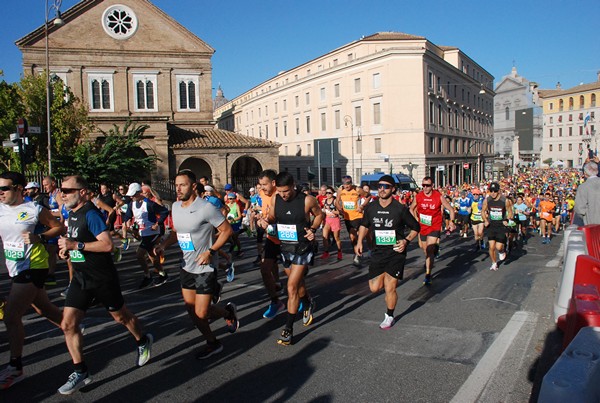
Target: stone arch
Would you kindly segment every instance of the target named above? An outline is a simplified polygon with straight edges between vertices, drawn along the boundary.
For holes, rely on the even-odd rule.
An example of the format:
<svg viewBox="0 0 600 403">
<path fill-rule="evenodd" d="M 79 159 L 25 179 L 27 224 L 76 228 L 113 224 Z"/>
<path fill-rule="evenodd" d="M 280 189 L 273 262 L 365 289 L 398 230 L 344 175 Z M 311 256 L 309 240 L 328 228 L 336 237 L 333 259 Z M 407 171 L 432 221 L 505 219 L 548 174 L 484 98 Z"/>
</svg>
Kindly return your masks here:
<svg viewBox="0 0 600 403">
<path fill-rule="evenodd" d="M 249 156 L 241 156 L 234 161 L 231 167 L 231 173 L 230 177 L 235 189 L 247 195 L 251 187 L 255 186 L 258 181 L 258 175 L 264 169 L 260 163 L 256 158 Z"/>
<path fill-rule="evenodd" d="M 212 184 L 212 174 L 213 174 L 211 166 L 203 159 L 195 157 L 191 157 L 184 160 L 178 168 L 178 171 L 185 169 L 189 169 L 195 174 L 198 179 L 202 176 L 207 176 Z"/>
</svg>

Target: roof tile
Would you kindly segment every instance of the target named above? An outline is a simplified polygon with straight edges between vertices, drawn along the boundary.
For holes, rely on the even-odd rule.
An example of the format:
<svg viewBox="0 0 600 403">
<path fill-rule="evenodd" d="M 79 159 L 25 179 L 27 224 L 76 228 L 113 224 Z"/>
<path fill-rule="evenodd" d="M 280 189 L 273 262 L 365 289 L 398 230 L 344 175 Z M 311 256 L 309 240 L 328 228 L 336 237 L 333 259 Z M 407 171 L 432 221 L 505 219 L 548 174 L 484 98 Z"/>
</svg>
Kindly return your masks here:
<svg viewBox="0 0 600 403">
<path fill-rule="evenodd" d="M 226 130 L 210 128 L 188 130 L 175 126 L 169 126 L 169 145 L 174 149 L 205 149 L 228 148 L 265 148 L 280 147 L 279 143 L 243 135 Z"/>
</svg>

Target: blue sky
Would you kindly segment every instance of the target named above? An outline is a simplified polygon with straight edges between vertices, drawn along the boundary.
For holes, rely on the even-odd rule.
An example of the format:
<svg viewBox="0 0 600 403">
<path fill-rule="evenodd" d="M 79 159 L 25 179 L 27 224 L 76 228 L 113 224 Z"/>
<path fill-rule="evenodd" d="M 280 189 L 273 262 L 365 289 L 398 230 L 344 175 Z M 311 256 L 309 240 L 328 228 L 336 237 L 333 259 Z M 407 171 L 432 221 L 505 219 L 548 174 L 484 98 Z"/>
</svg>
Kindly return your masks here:
<svg viewBox="0 0 600 403">
<path fill-rule="evenodd" d="M 213 87 L 222 86 L 226 97 L 230 99 L 277 74 L 360 38 L 381 31 L 395 31 L 424 36 L 437 45 L 457 46 L 494 76 L 496 83 L 511 71 L 514 62 L 520 74 L 544 88 L 554 88 L 559 80 L 564 88 L 596 81 L 600 63 L 599 0 L 471 0 L 453 1 L 431 0 L 427 1 L 393 0 L 243 0 L 216 1 L 194 0 L 152 0 L 155 4 L 216 50 L 213 60 Z M 0 70 L 4 70 L 4 80 L 11 82 L 19 80 L 21 72 L 21 55 L 14 42 L 44 23 L 44 0 L 4 0 L 2 23 L 0 27 Z M 76 4 L 77 0 L 63 0 L 62 11 Z"/>
</svg>

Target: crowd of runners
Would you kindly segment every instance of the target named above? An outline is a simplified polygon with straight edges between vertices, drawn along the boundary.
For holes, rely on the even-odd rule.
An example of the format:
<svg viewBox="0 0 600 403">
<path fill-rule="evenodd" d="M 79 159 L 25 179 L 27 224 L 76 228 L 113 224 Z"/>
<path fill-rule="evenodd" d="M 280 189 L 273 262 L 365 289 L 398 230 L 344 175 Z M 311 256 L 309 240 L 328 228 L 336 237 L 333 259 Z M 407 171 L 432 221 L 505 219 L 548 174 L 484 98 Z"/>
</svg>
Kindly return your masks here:
<svg viewBox="0 0 600 403">
<path fill-rule="evenodd" d="M 84 177 L 76 175 L 63 178 L 59 186 L 55 178 L 45 177 L 41 184 L 26 181 L 20 173 L 6 172 L 0 175 L 0 231 L 8 273 L 13 283 L 2 310 L 10 351 L 9 363 L 0 373 L 0 389 L 7 389 L 24 378 L 22 358 L 25 335 L 22 318 L 30 306 L 63 331 L 74 369 L 58 392 L 69 395 L 92 381 L 83 354 L 82 321 L 88 308 L 101 304 L 117 322 L 125 326 L 137 343 L 137 366 L 145 365 L 150 359 L 154 339 L 135 314 L 125 306 L 116 269 L 123 251 L 136 245 L 136 258 L 141 270 L 139 289 L 161 286 L 170 279 L 165 266 L 165 250 L 176 244 L 182 254 L 178 275 L 185 309 L 207 343 L 195 356 L 204 360 L 224 350 L 210 327 L 221 317 L 232 334 L 240 327 L 235 303 L 220 303 L 223 277 L 227 283 L 235 280 L 235 262 L 254 251 L 242 250 L 240 237 L 251 238 L 256 245 L 256 258 L 253 263 L 259 268 L 267 298 L 262 316 L 269 321 L 285 310 L 285 322 L 276 342 L 281 345 L 293 344 L 295 322 L 300 319 L 304 327 L 312 325 L 316 306 L 304 281 L 310 266 L 340 262 L 348 253 L 356 270 L 368 265 L 369 291 L 385 293 L 386 311 L 380 329 L 393 327 L 398 283 L 402 278 L 409 244 L 415 240 L 425 256 L 423 284 L 429 288 L 434 281 L 435 261 L 440 252 L 440 244 L 448 236 L 473 245 L 473 253 L 489 253 L 492 271 L 497 271 L 511 250 L 522 248 L 529 242 L 547 244 L 574 219 L 579 204 L 583 213 L 585 202 L 575 202 L 577 189 L 586 177 L 597 176 L 599 167 L 592 161 L 582 169 L 526 169 L 500 180 L 451 186 L 437 186 L 430 176 L 422 178 L 419 191 L 400 190 L 391 175 L 383 175 L 373 190 L 345 175 L 340 186 L 321 185 L 316 192 L 300 187 L 291 174 L 268 169 L 260 173 L 257 184 L 245 196 L 229 184 L 217 190 L 207 177 L 198 178 L 189 170 L 180 171 L 174 179 L 177 200 L 170 206 L 144 181 L 118 185 L 113 193 L 106 183 L 93 190 Z M 44 287 L 56 285 L 56 260 L 66 260 L 69 270 L 69 286 L 60 294 L 66 299 L 61 309 L 50 301 Z M 281 265 L 288 281 L 280 276 Z"/>
</svg>

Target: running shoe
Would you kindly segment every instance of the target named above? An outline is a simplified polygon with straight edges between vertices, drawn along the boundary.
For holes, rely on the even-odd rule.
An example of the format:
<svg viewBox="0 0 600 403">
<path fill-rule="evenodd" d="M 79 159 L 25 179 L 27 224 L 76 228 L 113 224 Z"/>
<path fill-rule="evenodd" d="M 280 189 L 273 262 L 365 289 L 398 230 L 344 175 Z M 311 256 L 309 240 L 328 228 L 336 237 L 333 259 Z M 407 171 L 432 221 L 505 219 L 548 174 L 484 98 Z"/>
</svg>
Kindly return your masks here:
<svg viewBox="0 0 600 403">
<path fill-rule="evenodd" d="M 67 295 L 69 290 L 70 284 L 69 282 L 69 285 L 62 291 L 61 291 L 60 295 L 64 298 L 66 298 Z"/>
<path fill-rule="evenodd" d="M 228 265 L 226 271 L 226 280 L 227 282 L 231 282 L 234 280 L 235 274 L 234 262 L 232 260 Z"/>
<path fill-rule="evenodd" d="M 342 258 L 342 253 L 343 252 L 339 251 L 337 253 L 337 260 L 342 260 L 343 256 Z"/>
<path fill-rule="evenodd" d="M 309 326 L 313 321 L 313 313 L 315 309 L 315 304 L 314 299 L 311 298 L 308 307 L 307 306 L 305 310 L 304 308 L 303 317 L 303 325 L 305 326 Z"/>
<path fill-rule="evenodd" d="M 127 238 L 122 241 L 122 249 L 126 251 L 127 250 L 129 249 L 130 245 L 130 240 L 131 239 Z"/>
<path fill-rule="evenodd" d="M 423 285 L 430 286 L 432 282 L 432 278 L 431 274 L 426 274 L 423 283 Z"/>
<path fill-rule="evenodd" d="M 166 272 L 162 272 L 155 278 L 154 283 L 155 286 L 160 286 L 166 283 L 168 279 L 168 274 L 167 276 Z"/>
<path fill-rule="evenodd" d="M 389 329 L 395 324 L 395 320 L 393 316 L 389 316 L 386 312 L 384 319 L 379 326 L 381 329 L 385 330 Z"/>
<path fill-rule="evenodd" d="M 58 392 L 63 395 L 70 395 L 75 392 L 79 389 L 89 384 L 93 380 L 89 376 L 89 372 L 80 373 L 75 371 L 69 375 L 67 382 L 58 389 Z"/>
<path fill-rule="evenodd" d="M 56 279 L 54 275 L 52 274 L 48 274 L 46 277 L 45 283 L 43 283 L 47 286 L 53 286 L 57 285 Z"/>
<path fill-rule="evenodd" d="M 215 304 L 219 303 L 221 299 L 221 295 L 223 286 L 220 282 L 217 281 L 216 286 L 216 291 L 212 296 L 212 302 Z"/>
<path fill-rule="evenodd" d="M 235 333 L 239 327 L 239 322 L 237 314 L 237 308 L 235 304 L 230 302 L 228 302 L 225 308 L 230 314 L 233 318 L 230 317 L 230 319 L 225 318 L 226 324 L 227 324 L 227 328 L 230 333 Z"/>
<path fill-rule="evenodd" d="M 137 367 L 141 367 L 149 361 L 151 357 L 151 350 L 153 342 L 153 335 L 147 332 L 146 336 L 147 340 L 145 344 L 138 346 L 138 350 Z"/>
<path fill-rule="evenodd" d="M 498 266 L 497 263 L 493 263 L 490 268 L 491 271 L 496 271 L 498 270 Z"/>
<path fill-rule="evenodd" d="M 271 303 L 263 315 L 263 318 L 270 319 L 274 318 L 277 314 L 285 309 L 285 305 L 281 301 L 277 301 L 279 302 Z"/>
<path fill-rule="evenodd" d="M 500 261 L 504 261 L 506 258 L 506 253 L 504 252 L 499 252 L 498 255 L 498 260 Z"/>
<path fill-rule="evenodd" d="M 196 355 L 196 359 L 203 360 L 221 352 L 222 352 L 223 348 L 222 344 L 217 340 L 215 342 L 211 343 L 212 342 L 207 342 L 206 347 L 202 350 Z"/>
<path fill-rule="evenodd" d="M 122 260 L 122 256 L 121 249 L 116 247 L 113 250 L 113 261 L 115 262 L 119 262 Z"/>
<path fill-rule="evenodd" d="M 468 237 L 467 233 L 464 233 L 463 236 L 463 238 L 467 238 Z"/>
<path fill-rule="evenodd" d="M 321 256 L 320 258 L 322 259 L 326 259 L 330 257 L 330 253 L 328 252 L 324 252 Z"/>
<path fill-rule="evenodd" d="M 153 280 L 152 277 L 148 277 L 144 276 L 144 277 L 138 288 L 141 289 L 146 288 L 153 284 Z"/>
<path fill-rule="evenodd" d="M 360 268 L 361 268 L 361 261 L 360 256 L 356 255 L 355 255 L 352 263 L 355 267 Z"/>
<path fill-rule="evenodd" d="M 277 343 L 281 345 L 291 345 L 292 343 L 293 334 L 293 330 L 289 328 L 284 328 L 282 331 Z"/>
<path fill-rule="evenodd" d="M 0 371 L 0 389 L 3 390 L 10 388 L 13 385 L 19 382 L 25 378 L 23 370 L 18 370 L 17 368 L 10 365 L 8 365 L 4 370 Z"/>
</svg>

